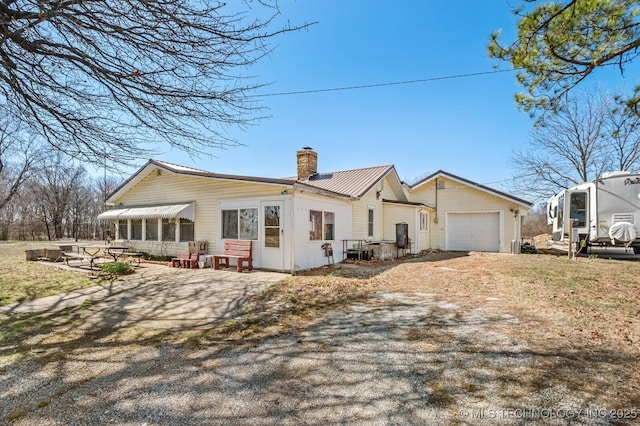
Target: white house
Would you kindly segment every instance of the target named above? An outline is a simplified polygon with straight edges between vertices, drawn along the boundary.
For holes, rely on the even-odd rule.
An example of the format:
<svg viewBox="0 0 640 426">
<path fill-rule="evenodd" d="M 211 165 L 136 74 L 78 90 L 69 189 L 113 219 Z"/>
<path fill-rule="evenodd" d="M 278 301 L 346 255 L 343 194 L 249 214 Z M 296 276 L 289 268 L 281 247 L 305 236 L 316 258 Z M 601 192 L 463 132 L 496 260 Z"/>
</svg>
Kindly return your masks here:
<svg viewBox="0 0 640 426">
<path fill-rule="evenodd" d="M 318 172 L 318 155 L 311 147 L 297 151 L 297 176 L 283 179 L 218 174 L 154 160 L 150 160 L 119 187 L 106 201 L 112 208 L 99 215 L 99 219 L 114 221 L 116 225 L 116 240 L 126 240 L 138 250 L 160 255 L 170 255 L 187 250 L 189 241 L 208 242 L 208 253 L 221 253 L 225 239 L 247 239 L 253 241 L 254 266 L 258 268 L 292 272 L 325 265 L 328 260 L 322 247 L 326 242 L 332 245 L 336 262 L 343 259 L 356 246 L 364 245 L 378 251 L 377 255 L 394 255 L 388 251 L 398 240 L 397 229 L 404 229 L 408 240 L 401 250 L 416 253 L 424 249 L 510 251 L 509 240 L 519 238 L 520 217 L 531 207 L 530 203 L 441 171 L 411 186 L 402 183 L 393 165 L 333 172 Z"/>
</svg>

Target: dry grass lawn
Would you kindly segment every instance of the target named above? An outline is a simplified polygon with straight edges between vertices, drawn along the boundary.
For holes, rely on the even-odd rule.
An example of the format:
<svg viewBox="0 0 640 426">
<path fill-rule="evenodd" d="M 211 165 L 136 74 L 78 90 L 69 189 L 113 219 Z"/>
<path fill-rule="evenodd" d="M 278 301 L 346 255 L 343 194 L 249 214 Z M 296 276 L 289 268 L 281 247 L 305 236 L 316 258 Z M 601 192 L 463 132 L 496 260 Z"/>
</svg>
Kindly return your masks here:
<svg viewBox="0 0 640 426">
<path fill-rule="evenodd" d="M 640 378 L 637 373 L 640 360 L 640 263 L 600 259 L 580 258 L 574 261 L 561 257 L 545 255 L 527 255 L 517 256 L 475 253 L 471 255 L 427 262 L 405 263 L 370 279 L 378 286 L 422 298 L 426 292 L 429 298 L 462 306 L 462 316 L 481 308 L 490 316 L 500 319 L 511 316 L 518 321 L 495 321 L 495 331 L 511 337 L 513 343 L 526 342 L 530 352 L 534 357 L 534 363 L 524 376 L 506 378 L 525 382 L 525 389 L 537 391 L 558 385 L 580 394 L 587 400 L 618 409 L 640 409 Z M 491 350 L 479 342 L 471 342 L 481 350 Z"/>
<path fill-rule="evenodd" d="M 478 253 L 433 253 L 428 256 L 401 262 L 360 262 L 351 267 L 334 269 L 326 267 L 288 279 L 256 298 L 234 319 L 205 332 L 206 340 L 228 339 L 231 334 L 243 342 L 306 327 L 327 310 L 343 307 L 365 298 L 372 292 L 398 292 L 419 300 L 424 299 L 455 304 L 458 308 L 455 315 L 460 318 L 470 316 L 479 310 L 489 317 L 487 334 L 493 332 L 509 336 L 515 345 L 525 341 L 534 364 L 525 371 L 495 371 L 507 380 L 520 383 L 523 392 L 537 392 L 557 386 L 578 394 L 586 401 L 613 409 L 630 410 L 640 416 L 640 377 L 637 373 L 640 362 L 640 262 L 592 258 L 569 259 L 565 256 L 545 255 L 522 255 L 518 256 Z M 426 330 L 422 328 L 409 333 L 408 338 L 428 352 L 442 350 L 437 345 L 459 339 L 445 328 Z M 468 340 L 464 350 L 481 352 L 491 351 L 486 342 Z M 503 321 L 512 317 L 516 321 Z"/>
<path fill-rule="evenodd" d="M 52 269 L 50 265 L 39 262 L 26 262 L 25 250 L 50 247 L 48 243 L 44 242 L 0 242 L 0 306 L 18 302 L 22 302 L 63 292 L 94 286 L 96 283 L 85 275 L 72 272 Z"/>
<path fill-rule="evenodd" d="M 442 347 L 455 344 L 455 353 L 461 356 L 506 356 L 481 338 L 489 333 L 507 337 L 515 348 L 524 347 L 532 361 L 524 367 L 505 371 L 493 366 L 503 382 L 519 384 L 510 396 L 516 401 L 527 394 L 554 388 L 563 388 L 588 404 L 622 410 L 640 410 L 640 263 L 596 258 L 569 259 L 550 255 L 510 255 L 475 253 L 433 253 L 422 257 L 396 262 L 371 262 L 339 268 L 323 268 L 286 279 L 253 298 L 231 319 L 204 329 L 186 330 L 170 335 L 154 332 L 153 339 L 198 347 L 258 345 L 267 338 L 297 333 L 321 322 L 325 314 L 338 311 L 348 312 L 352 304 L 366 300 L 373 294 L 401 294 L 415 300 L 442 302 L 456 307 L 455 311 L 439 313 L 437 309 L 430 311 L 433 328 L 417 327 L 406 332 L 406 338 L 426 354 L 442 353 Z M 20 287 L 29 288 L 24 293 L 34 296 L 86 286 L 89 281 L 81 276 L 24 261 L 23 248 L 17 244 L 18 253 L 8 254 L 8 245 L 0 245 L 2 256 L 0 276 L 0 305 L 16 299 Z M 0 357 L 7 338 L 35 340 L 44 329 L 49 346 L 55 340 L 56 324 L 11 328 L 21 317 L 0 320 Z M 480 381 L 470 379 L 454 383 L 443 382 L 433 386 L 433 396 L 440 394 L 444 405 L 456 403 L 451 390 L 471 396 L 480 393 Z M 122 342 L 121 351 L 126 351 L 128 330 L 93 330 L 91 334 L 73 340 L 75 346 L 89 345 L 97 337 Z M 481 314 L 483 318 L 483 333 L 477 337 L 469 334 L 462 335 L 449 325 Z M 152 335 L 137 331 L 135 346 Z M 444 359 L 443 362 L 464 364 L 464 359 Z M 69 341 L 66 328 L 59 341 Z M 26 352 L 14 362 L 31 356 Z M 399 302 L 389 299 L 389 305 Z"/>
</svg>

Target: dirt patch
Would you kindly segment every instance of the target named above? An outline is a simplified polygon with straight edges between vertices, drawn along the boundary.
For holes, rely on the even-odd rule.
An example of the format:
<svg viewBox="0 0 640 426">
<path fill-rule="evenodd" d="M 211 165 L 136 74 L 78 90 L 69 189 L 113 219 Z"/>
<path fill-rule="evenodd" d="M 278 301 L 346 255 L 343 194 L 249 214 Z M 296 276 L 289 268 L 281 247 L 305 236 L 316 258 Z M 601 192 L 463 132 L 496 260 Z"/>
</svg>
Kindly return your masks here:
<svg viewBox="0 0 640 426">
<path fill-rule="evenodd" d="M 637 278 L 640 273 L 640 262 L 632 262 L 590 258 L 568 259 L 564 256 L 532 255 L 515 256 L 480 253 L 435 253 L 419 258 L 407 259 L 394 265 L 360 265 L 359 276 L 368 276 L 375 287 L 408 295 L 417 299 L 456 304 L 459 317 L 479 315 L 487 319 L 482 326 L 485 332 L 504 336 L 516 346 L 525 344 L 532 360 L 523 379 L 515 371 L 511 379 L 526 382 L 529 391 L 543 391 L 550 388 L 562 387 L 577 393 L 580 397 L 600 401 L 604 406 L 618 408 L 640 407 L 640 380 L 634 372 L 640 360 L 640 283 Z M 438 343 L 460 340 L 447 335 L 433 336 Z M 333 275 L 352 275 L 352 271 L 340 269 L 332 271 Z M 486 348 L 488 342 L 476 342 L 478 348 Z"/>
<path fill-rule="evenodd" d="M 324 268 L 289 278 L 252 297 L 221 323 L 173 332 L 153 332 L 134 325 L 123 328 L 96 327 L 79 337 L 70 317 L 63 328 L 51 323 L 33 325 L 33 336 L 48 336 L 25 361 L 16 361 L 0 371 L 1 419 L 14 418 L 16 424 L 106 423 L 237 424 L 373 423 L 476 424 L 521 424 L 532 422 L 555 424 L 634 424 L 639 416 L 640 388 L 637 366 L 640 361 L 640 263 L 581 258 L 573 261 L 563 257 L 532 255 L 517 256 L 477 253 L 437 253 L 402 261 L 351 265 L 344 268 Z M 71 312 L 70 316 L 81 320 L 83 312 Z"/>
</svg>

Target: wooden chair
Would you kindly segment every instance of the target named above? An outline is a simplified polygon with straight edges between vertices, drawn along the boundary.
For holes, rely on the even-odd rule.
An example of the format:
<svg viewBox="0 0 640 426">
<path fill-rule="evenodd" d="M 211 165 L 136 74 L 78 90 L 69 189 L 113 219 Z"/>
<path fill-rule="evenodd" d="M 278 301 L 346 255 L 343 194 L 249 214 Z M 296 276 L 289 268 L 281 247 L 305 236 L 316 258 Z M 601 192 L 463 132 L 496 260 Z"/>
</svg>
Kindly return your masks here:
<svg viewBox="0 0 640 426">
<path fill-rule="evenodd" d="M 197 253 L 190 253 L 188 259 L 184 260 L 181 267 L 185 268 L 194 269 L 198 268 L 199 254 Z"/>
<path fill-rule="evenodd" d="M 178 252 L 176 257 L 171 259 L 171 266 L 174 267 L 185 267 L 185 262 L 189 260 L 190 256 L 190 252 Z"/>
</svg>

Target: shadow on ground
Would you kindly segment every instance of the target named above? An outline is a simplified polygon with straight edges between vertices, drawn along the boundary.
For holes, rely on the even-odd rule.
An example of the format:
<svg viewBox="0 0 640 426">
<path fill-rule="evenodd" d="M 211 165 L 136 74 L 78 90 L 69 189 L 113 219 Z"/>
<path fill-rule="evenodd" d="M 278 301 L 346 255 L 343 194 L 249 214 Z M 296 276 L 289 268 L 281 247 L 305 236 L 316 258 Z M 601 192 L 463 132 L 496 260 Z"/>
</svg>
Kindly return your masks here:
<svg viewBox="0 0 640 426">
<path fill-rule="evenodd" d="M 305 276 L 337 276 L 351 278 L 367 279 L 383 273 L 404 263 L 417 262 L 435 262 L 469 256 L 469 252 L 463 251 L 458 252 L 452 251 L 436 251 L 438 250 L 417 254 L 419 255 L 409 255 L 395 259 L 382 261 L 377 259 L 359 261 L 355 260 L 347 259 L 339 263 L 296 273 L 296 275 Z"/>
<path fill-rule="evenodd" d="M 213 336 L 207 341 L 184 339 L 184 333 L 194 332 L 194 325 L 151 331 L 135 321 L 123 322 L 125 314 L 117 309 L 126 299 L 108 308 L 93 311 L 101 320 L 80 332 L 89 309 L 96 309 L 101 303 L 67 309 L 62 315 L 25 314 L 24 321 L 43 322 L 32 331 L 33 340 L 19 343 L 32 347 L 28 361 L 6 363 L 0 371 L 0 419 L 21 424 L 108 424 L 112 423 L 153 424 L 301 424 L 320 425 L 341 423 L 382 424 L 519 424 L 535 421 L 551 421 L 555 424 L 610 424 L 616 422 L 610 409 L 638 407 L 637 395 L 627 395 L 619 407 L 604 407 L 581 388 L 587 376 L 595 387 L 619 385 L 604 381 L 604 377 L 617 377 L 623 382 L 627 373 L 616 366 L 629 364 L 628 358 L 605 348 L 583 352 L 579 347 L 558 345 L 547 351 L 532 349 L 525 340 L 515 340 L 503 330 L 524 325 L 518 317 L 500 314 L 491 306 L 466 311 L 451 303 L 410 298 L 398 293 L 379 292 L 325 315 L 313 324 L 260 338 L 225 342 Z M 16 343 L 4 338 L 0 350 L 3 358 L 9 358 Z M 237 305 L 229 304 L 224 309 L 226 314 L 242 316 Z M 540 409 L 547 407 L 564 414 L 551 418 Z M 62 337 L 65 341 L 47 342 L 50 332 Z M 198 320 L 196 330 L 216 333 Z M 157 293 L 148 295 L 156 298 L 164 284 L 158 283 Z M 142 291 L 141 283 L 129 291 Z M 185 293 L 185 301 L 197 295 Z M 141 322 L 149 318 L 141 312 Z"/>
</svg>

